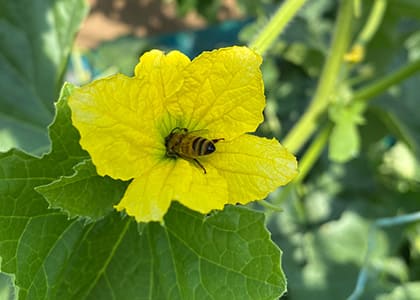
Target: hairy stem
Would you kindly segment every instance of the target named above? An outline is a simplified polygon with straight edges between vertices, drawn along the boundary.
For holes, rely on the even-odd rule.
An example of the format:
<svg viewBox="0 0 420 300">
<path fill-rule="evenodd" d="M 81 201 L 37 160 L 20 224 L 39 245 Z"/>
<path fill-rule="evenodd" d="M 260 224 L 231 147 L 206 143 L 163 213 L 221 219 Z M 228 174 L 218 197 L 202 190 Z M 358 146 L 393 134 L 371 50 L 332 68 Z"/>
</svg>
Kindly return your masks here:
<svg viewBox="0 0 420 300">
<path fill-rule="evenodd" d="M 306 111 L 298 122 L 284 139 L 283 143 L 290 151 L 294 153 L 298 152 L 318 127 L 318 119 L 322 113 L 324 113 L 328 105 L 331 94 L 332 95 L 338 79 L 344 54 L 348 48 L 352 34 L 351 27 L 353 16 L 353 0 L 342 0 L 338 14 L 337 21 L 331 47 L 319 81 L 318 87 L 310 104 Z"/>
<path fill-rule="evenodd" d="M 307 0 L 287 0 L 278 9 L 266 26 L 261 30 L 257 36 L 249 45 L 250 48 L 255 50 L 258 54 L 264 55 L 267 50 L 273 43 L 276 39 L 284 30 L 289 21 L 295 16 L 298 11 L 304 4 Z"/>
<path fill-rule="evenodd" d="M 386 8 L 387 0 L 375 0 L 368 18 L 365 24 L 356 41 L 356 43 L 360 43 L 360 44 L 364 45 L 370 41 L 376 32 L 380 25 L 382 21 Z"/>
<path fill-rule="evenodd" d="M 299 173 L 293 183 L 301 183 L 309 172 L 320 156 L 326 145 L 332 128 L 331 124 L 324 127 L 316 136 L 313 140 L 311 144 L 305 152 L 304 156 L 302 158 L 299 163 Z"/>
<path fill-rule="evenodd" d="M 354 93 L 353 97 L 353 101 L 367 101 L 372 99 L 376 96 L 382 93 L 386 90 L 392 86 L 397 84 L 420 70 L 420 58 L 388 75 L 378 80 L 366 87 L 359 90 Z"/>
</svg>

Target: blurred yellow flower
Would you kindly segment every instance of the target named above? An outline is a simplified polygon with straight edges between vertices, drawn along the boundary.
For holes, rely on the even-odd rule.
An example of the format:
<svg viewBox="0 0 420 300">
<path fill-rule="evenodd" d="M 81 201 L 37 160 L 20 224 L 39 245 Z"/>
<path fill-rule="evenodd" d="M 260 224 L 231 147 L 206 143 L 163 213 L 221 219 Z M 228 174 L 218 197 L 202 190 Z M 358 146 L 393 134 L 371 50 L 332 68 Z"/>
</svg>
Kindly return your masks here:
<svg viewBox="0 0 420 300">
<path fill-rule="evenodd" d="M 364 46 L 360 44 L 357 44 L 353 46 L 351 50 L 344 55 L 344 59 L 346 62 L 353 63 L 358 63 L 362 62 L 365 57 L 365 48 Z"/>
<path fill-rule="evenodd" d="M 262 112 L 265 105 L 264 89 L 260 69 L 261 57 L 248 48 L 235 46 L 203 53 L 192 61 L 182 53 L 175 51 L 166 54 L 155 49 L 142 55 L 136 68 L 134 78 L 119 74 L 95 81 L 74 91 L 69 100 L 74 126 L 79 130 L 81 137 L 80 143 L 89 153 L 99 175 L 107 175 L 115 179 L 132 180 L 116 209 L 136 218 L 137 222 L 161 221 L 173 200 L 202 213 L 207 213 L 214 209 L 222 209 L 225 204 L 246 203 L 264 198 L 279 186 L 286 184 L 297 175 L 297 161 L 276 139 L 265 139 L 246 133 L 254 131 L 263 120 Z"/>
</svg>

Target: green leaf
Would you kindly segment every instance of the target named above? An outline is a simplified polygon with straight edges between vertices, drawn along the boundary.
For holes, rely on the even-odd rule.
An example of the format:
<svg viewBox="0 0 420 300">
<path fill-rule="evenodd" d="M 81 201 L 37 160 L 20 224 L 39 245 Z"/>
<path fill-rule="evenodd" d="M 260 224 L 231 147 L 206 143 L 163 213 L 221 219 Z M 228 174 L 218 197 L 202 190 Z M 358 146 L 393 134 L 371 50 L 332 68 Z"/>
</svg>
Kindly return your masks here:
<svg viewBox="0 0 420 300">
<path fill-rule="evenodd" d="M 95 166 L 91 162 L 87 153 L 80 146 L 78 142 L 80 138 L 78 131 L 72 126 L 71 119 L 71 111 L 67 104 L 67 99 L 74 87 L 70 84 L 64 84 L 59 100 L 56 104 L 56 116 L 53 123 L 49 127 L 52 146 L 52 151 L 42 159 L 45 161 L 54 164 L 65 164 L 66 171 L 61 173 L 57 172 L 56 179 L 35 188 L 49 203 L 51 208 L 57 208 L 67 213 L 70 218 L 82 216 L 92 220 L 97 220 L 113 210 L 113 205 L 117 203 L 121 199 L 126 187 L 128 183 L 97 175 Z"/>
<path fill-rule="evenodd" d="M 405 233 L 407 228 L 401 226 L 390 228 L 382 228 L 373 232 L 369 241 L 369 226 L 375 219 L 387 216 L 395 216 L 418 211 L 419 205 L 419 193 L 410 191 L 403 193 L 393 190 L 388 181 L 384 181 L 380 176 L 380 169 L 376 169 L 371 160 L 371 153 L 364 151 L 355 159 L 345 164 L 331 163 L 326 156 L 322 156 L 300 190 L 297 197 L 289 197 L 283 206 L 284 212 L 277 217 L 277 227 L 272 229 L 274 241 L 282 246 L 284 267 L 288 280 L 288 292 L 294 300 L 305 299 L 347 299 L 356 285 L 357 277 L 363 266 L 367 267 L 367 282 L 361 299 L 376 299 L 379 294 L 387 292 L 400 284 L 405 272 L 412 278 L 418 274 L 418 258 L 412 256 L 406 261 L 404 254 L 416 243 L 411 239 L 411 246 L 407 245 L 409 239 Z M 366 262 L 365 257 L 368 243 L 374 243 L 372 254 Z M 412 230 L 413 236 L 418 236 L 418 228 L 413 223 Z M 395 262 L 406 267 L 395 267 Z"/>
<path fill-rule="evenodd" d="M 177 14 L 182 16 L 186 15 L 189 11 L 196 11 L 203 16 L 208 20 L 213 22 L 216 21 L 217 13 L 220 7 L 220 0 L 177 0 L 176 10 L 177 8 Z"/>
<path fill-rule="evenodd" d="M 52 208 L 58 208 L 63 210 L 68 214 L 70 218 L 81 216 L 85 216 L 90 220 L 96 220 L 110 213 L 113 209 L 113 205 L 117 204 L 121 199 L 128 184 L 128 182 L 114 180 L 107 176 L 103 177 L 97 175 L 95 167 L 90 160 L 82 162 L 74 167 L 75 173 L 70 176 L 64 176 L 57 180 L 49 184 L 41 186 L 35 188 L 36 191 L 42 194 L 49 203 Z"/>
<path fill-rule="evenodd" d="M 389 8 L 392 12 L 402 16 L 406 16 L 414 18 L 420 19 L 420 3 L 416 0 L 400 0 L 396 1 L 394 0 L 389 2 L 393 5 Z"/>
<path fill-rule="evenodd" d="M 220 299 L 273 299 L 281 294 L 284 289 L 284 278 L 279 268 L 279 254 L 276 248 L 268 239 L 268 234 L 263 225 L 263 216 L 243 208 L 231 207 L 208 218 L 175 204 L 165 217 L 165 228 L 157 223 L 149 223 L 145 228 L 142 235 L 138 235 L 136 223 L 128 219 L 122 220 L 116 215 L 90 226 L 81 244 L 69 260 L 69 268 L 63 272 L 63 279 L 53 299 L 87 298 L 98 299 L 203 299 L 207 298 Z M 75 290 L 71 287 L 81 287 Z"/>
<path fill-rule="evenodd" d="M 85 208 L 88 214 L 95 214 L 92 219 L 98 219 L 107 213 L 126 184 L 97 176 L 86 152 L 80 148 L 78 131 L 71 125 L 70 111 L 66 101 L 73 88 L 69 83 L 63 87 L 60 99 L 56 104 L 57 114 L 53 124 L 49 127 L 52 149 L 50 153 L 39 158 L 13 149 L 0 155 L 0 255 L 3 260 L 2 270 L 15 276 L 16 285 L 19 289 L 19 299 L 202 299 L 206 298 L 223 299 L 275 299 L 285 292 L 285 279 L 281 267 L 281 252 L 272 242 L 264 223 L 264 215 L 242 207 L 231 206 L 207 216 L 194 212 L 174 203 L 164 219 L 164 224 L 154 223 L 143 224 L 140 229 L 136 222 L 115 211 L 98 220 L 87 223 L 82 219 L 69 220 L 66 214 L 58 210 L 49 208 L 42 195 L 35 191 L 35 187 L 54 205 L 68 211 L 71 216 L 79 214 Z M 71 199 L 77 195 L 80 199 Z"/>
<path fill-rule="evenodd" d="M 333 161 L 343 163 L 355 157 L 359 154 L 360 146 L 360 139 L 358 131 L 358 125 L 362 124 L 364 119 L 362 115 L 365 107 L 364 103 L 356 102 L 351 105 L 343 106 L 339 104 L 334 106 L 330 110 L 330 118 L 336 124 L 332 130 L 329 142 L 329 158 Z"/>
<path fill-rule="evenodd" d="M 420 120 L 418 117 L 418 83 L 420 79 L 420 75 L 416 75 L 408 79 L 401 84 L 401 86 L 395 88 L 392 94 L 383 96 L 375 102 L 376 112 L 379 118 L 381 118 L 391 134 L 392 134 L 397 138 L 405 142 L 415 154 L 418 158 L 420 155 Z"/>
<path fill-rule="evenodd" d="M 327 226 L 320 227 L 315 237 L 315 244 L 330 260 L 341 263 L 352 262 L 362 265 L 364 256 L 365 253 L 361 253 L 354 251 L 354 248 L 348 246 L 353 245 L 358 248 L 365 249 L 367 245 L 369 222 L 353 212 L 345 212 L 339 220 L 330 222 Z M 383 259 L 388 250 L 386 236 L 381 232 L 378 233 L 371 242 L 376 244 L 376 246 L 373 253 L 371 253 L 371 258 Z"/>
<path fill-rule="evenodd" d="M 0 151 L 5 151 L 13 147 L 19 147 L 27 151 L 39 154 L 48 148 L 48 140 L 46 128 L 53 118 L 53 102 L 57 97 L 61 87 L 68 56 L 72 47 L 72 42 L 81 22 L 87 11 L 86 0 L 61 0 L 57 1 L 47 0 L 37 1 L 0 1 L 0 88 L 1 92 L 0 97 Z"/>
<path fill-rule="evenodd" d="M 400 299 L 413 300 L 418 299 L 418 298 L 420 294 L 420 282 L 416 281 L 418 282 L 409 282 L 395 288 L 391 293 L 379 295 L 377 299 L 380 300 L 402 300 Z"/>
<path fill-rule="evenodd" d="M 140 54 L 151 48 L 150 41 L 136 38 L 132 36 L 125 36 L 115 40 L 104 42 L 92 51 L 87 52 L 85 56 L 89 62 L 89 65 L 95 70 L 99 71 L 101 76 L 108 73 L 111 69 L 112 73 L 119 72 L 128 76 L 132 76 L 134 73 L 134 67 L 138 62 L 139 53 Z M 123 48 L 124 50 L 124 55 L 120 55 Z"/>
<path fill-rule="evenodd" d="M 358 155 L 360 146 L 360 140 L 359 135 L 356 124 L 351 123 L 339 122 L 333 129 L 331 133 L 329 144 L 329 157 L 332 161 L 344 163 Z"/>
<path fill-rule="evenodd" d="M 57 162 L 65 165 L 64 167 L 66 171 L 59 174 L 56 177 L 73 174 L 71 168 L 79 162 L 89 158 L 88 153 L 82 149 L 79 143 L 80 135 L 76 128 L 72 126 L 71 115 L 71 111 L 67 104 L 67 100 L 74 88 L 73 84 L 65 83 L 62 88 L 58 102 L 55 103 L 56 113 L 55 117 L 52 123 L 48 128 L 52 148 L 50 152 L 42 157 L 42 160 Z"/>
<path fill-rule="evenodd" d="M 404 143 L 398 142 L 390 148 L 384 155 L 383 162 L 380 167 L 382 172 L 385 174 L 390 175 L 401 180 L 399 183 L 401 189 L 402 182 L 420 182 L 420 165 L 418 160 Z"/>
<path fill-rule="evenodd" d="M 3 171 L 0 186 L 6 197 L 1 199 L 0 240 L 0 253 L 6 261 L 5 271 L 16 274 L 16 282 L 20 289 L 19 299 L 201 299 L 210 297 L 217 299 L 274 299 L 285 291 L 285 279 L 280 267 L 280 252 L 269 239 L 269 235 L 265 228 L 263 214 L 239 207 L 231 207 L 207 217 L 191 211 L 179 205 L 174 205 L 165 217 L 165 228 L 157 223 L 148 223 L 139 236 L 136 223 L 129 218 L 121 219 L 120 214 L 115 213 L 97 222 L 84 226 L 82 221 L 68 221 L 65 215 L 48 209 L 39 194 L 32 188 L 45 180 L 45 162 L 14 151 L 2 155 L 0 161 Z M 18 164 L 19 160 L 26 163 Z"/>
<path fill-rule="evenodd" d="M 79 135 L 76 129 L 71 125 L 70 112 L 65 101 L 72 89 L 72 85 L 64 85 L 61 95 L 61 99 L 56 105 L 58 112 L 53 123 L 49 128 L 53 150 L 41 158 L 26 154 L 14 149 L 4 153 L 0 153 L 0 204 L 0 255 L 3 259 L 3 271 L 10 273 L 16 273 L 16 249 L 19 238 L 32 218 L 50 214 L 55 215 L 54 211 L 48 211 L 46 202 L 41 195 L 35 192 L 34 187 L 47 184 L 62 176 L 73 174 L 73 166 L 88 157 L 86 152 L 82 150 L 78 142 Z"/>
<path fill-rule="evenodd" d="M 342 299 L 347 299 L 356 284 L 357 276 L 365 257 L 368 240 L 369 221 L 352 212 L 345 212 L 337 220 L 329 221 L 306 232 L 301 232 L 295 229 L 291 235 L 281 241 L 284 247 L 284 269 L 288 277 L 288 290 L 294 299 L 323 299 L 327 300 Z M 371 263 L 385 261 L 385 255 L 388 250 L 388 240 L 383 232 L 379 232 L 374 238 L 377 246 L 371 256 Z M 287 226 L 287 220 L 283 218 L 279 222 L 279 227 Z M 374 299 L 371 289 L 365 293 L 369 296 L 365 299 Z M 289 243 L 286 239 L 290 239 Z"/>
<path fill-rule="evenodd" d="M 309 47 L 303 43 L 299 42 L 296 42 L 289 44 L 283 55 L 285 59 L 295 64 L 300 66 L 312 77 L 319 76 L 319 75 L 324 57 L 323 58 L 323 53 L 316 49 Z"/>
<path fill-rule="evenodd" d="M 13 300 L 17 299 L 17 290 L 15 285 L 14 284 L 14 276 L 10 275 L 7 274 L 0 271 L 0 295 L 0 299 L 9 300 Z M 0 269 L 1 271 L 1 256 L 0 258 Z"/>
</svg>

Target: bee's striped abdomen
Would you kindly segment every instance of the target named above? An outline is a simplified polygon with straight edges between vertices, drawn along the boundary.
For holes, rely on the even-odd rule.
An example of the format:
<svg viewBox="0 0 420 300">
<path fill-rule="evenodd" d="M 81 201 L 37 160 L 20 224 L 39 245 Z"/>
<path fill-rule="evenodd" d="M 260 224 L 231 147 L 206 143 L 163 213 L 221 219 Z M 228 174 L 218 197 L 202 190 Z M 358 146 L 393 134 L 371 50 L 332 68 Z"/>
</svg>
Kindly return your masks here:
<svg viewBox="0 0 420 300">
<path fill-rule="evenodd" d="M 194 154 L 198 156 L 207 155 L 213 153 L 215 150 L 214 144 L 210 140 L 200 137 L 194 137 L 193 141 L 192 142 L 192 147 Z"/>
<path fill-rule="evenodd" d="M 169 157 L 179 157 L 187 160 L 191 160 L 195 162 L 204 172 L 206 175 L 206 170 L 203 166 L 198 159 L 202 156 L 208 155 L 216 151 L 215 143 L 224 139 L 222 138 L 214 139 L 210 140 L 206 138 L 194 135 L 188 132 L 187 128 L 175 127 L 164 140 L 166 149 L 166 155 Z"/>
</svg>

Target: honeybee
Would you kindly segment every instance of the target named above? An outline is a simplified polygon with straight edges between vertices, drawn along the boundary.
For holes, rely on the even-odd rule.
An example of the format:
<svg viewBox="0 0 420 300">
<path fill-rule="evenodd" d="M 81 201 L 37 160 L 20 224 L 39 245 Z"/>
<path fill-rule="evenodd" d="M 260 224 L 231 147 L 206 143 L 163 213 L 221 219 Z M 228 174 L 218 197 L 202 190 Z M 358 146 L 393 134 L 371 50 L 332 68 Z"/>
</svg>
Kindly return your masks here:
<svg viewBox="0 0 420 300">
<path fill-rule="evenodd" d="M 197 131 L 195 131 L 189 132 L 187 128 L 175 127 L 165 139 L 166 152 L 167 156 L 172 157 L 178 157 L 182 158 L 186 160 L 193 160 L 203 171 L 206 175 L 206 170 L 203 165 L 199 162 L 198 157 L 208 155 L 212 153 L 216 150 L 215 144 L 219 141 L 225 138 L 212 139 L 208 139 L 194 134 L 194 132 L 197 134 Z"/>
</svg>

